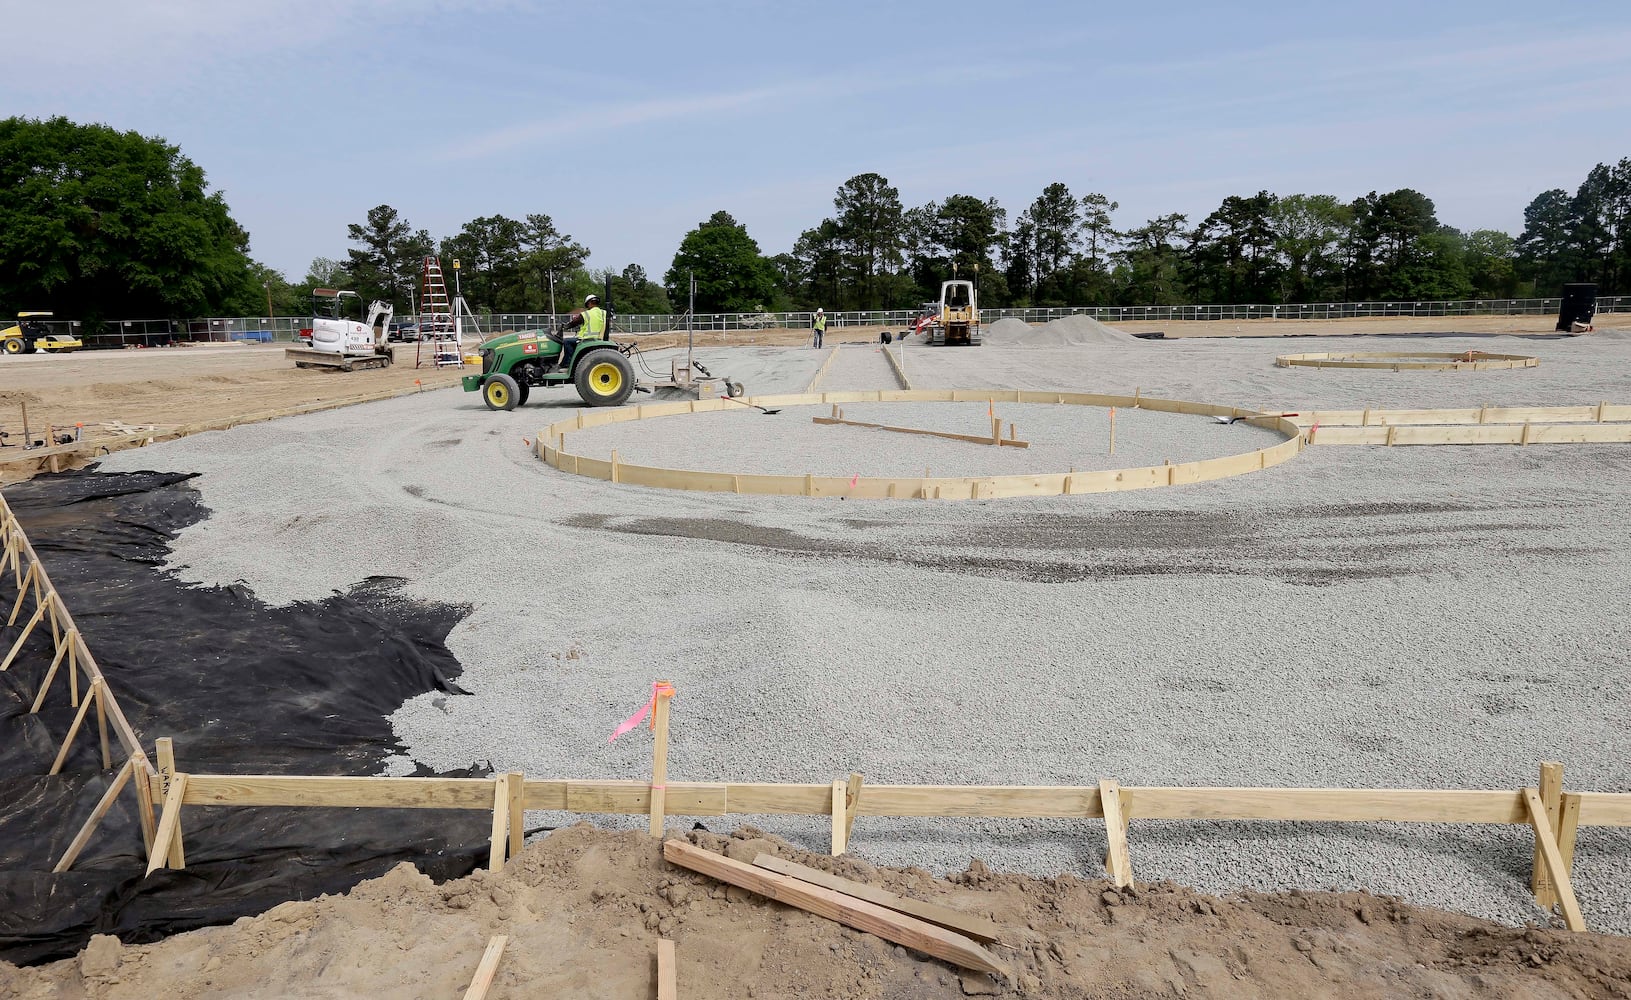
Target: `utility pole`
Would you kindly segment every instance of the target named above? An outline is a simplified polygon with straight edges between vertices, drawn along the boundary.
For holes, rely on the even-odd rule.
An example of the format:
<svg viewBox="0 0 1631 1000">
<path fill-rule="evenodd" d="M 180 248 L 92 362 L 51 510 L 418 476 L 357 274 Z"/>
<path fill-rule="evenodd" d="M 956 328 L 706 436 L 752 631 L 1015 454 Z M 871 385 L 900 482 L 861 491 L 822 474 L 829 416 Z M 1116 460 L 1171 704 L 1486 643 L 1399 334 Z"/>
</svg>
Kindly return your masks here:
<svg viewBox="0 0 1631 1000">
<path fill-rule="evenodd" d="M 693 271 L 688 271 L 688 281 L 689 291 L 687 317 L 688 347 L 687 356 L 687 368 L 688 378 L 695 379 L 692 370 L 692 355 L 694 344 L 694 307 L 696 284 Z"/>
<path fill-rule="evenodd" d="M 549 279 L 551 323 L 554 324 L 556 313 L 555 280 L 553 268 L 548 271 Z"/>
<path fill-rule="evenodd" d="M 270 289 L 270 280 L 268 279 L 263 281 L 263 287 L 265 291 L 267 303 L 268 320 L 275 319 L 275 314 L 273 310 L 272 299 Z"/>
</svg>

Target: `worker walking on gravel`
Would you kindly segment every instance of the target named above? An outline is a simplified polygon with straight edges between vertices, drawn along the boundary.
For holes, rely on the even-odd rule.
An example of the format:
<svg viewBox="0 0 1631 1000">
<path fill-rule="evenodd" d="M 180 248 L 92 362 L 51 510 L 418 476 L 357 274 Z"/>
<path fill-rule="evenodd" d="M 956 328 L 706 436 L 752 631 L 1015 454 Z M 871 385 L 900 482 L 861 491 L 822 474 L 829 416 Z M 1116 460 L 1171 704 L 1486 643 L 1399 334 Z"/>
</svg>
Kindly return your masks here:
<svg viewBox="0 0 1631 1000">
<path fill-rule="evenodd" d="M 813 348 L 821 349 L 827 321 L 823 309 L 818 308 L 815 312 L 812 322 L 813 338 Z"/>
<path fill-rule="evenodd" d="M 591 293 L 585 300 L 584 308 L 562 325 L 558 331 L 550 336 L 561 348 L 556 357 L 556 367 L 570 368 L 571 358 L 580 342 L 606 339 L 608 326 L 606 311 L 600 307 L 598 296 Z M 578 337 L 567 337 L 567 332 L 578 330 Z"/>
</svg>

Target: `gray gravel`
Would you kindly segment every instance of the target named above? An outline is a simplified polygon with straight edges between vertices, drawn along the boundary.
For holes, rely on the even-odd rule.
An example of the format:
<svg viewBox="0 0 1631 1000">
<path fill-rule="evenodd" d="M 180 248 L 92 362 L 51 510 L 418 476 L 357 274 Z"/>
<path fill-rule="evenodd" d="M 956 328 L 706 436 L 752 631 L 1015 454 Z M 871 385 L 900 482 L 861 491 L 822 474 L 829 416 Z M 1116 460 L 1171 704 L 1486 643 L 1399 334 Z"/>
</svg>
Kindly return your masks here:
<svg viewBox="0 0 1631 1000">
<path fill-rule="evenodd" d="M 213 516 L 178 538 L 171 565 L 187 581 L 245 581 L 271 603 L 321 596 L 375 574 L 407 577 L 407 595 L 473 605 L 450 639 L 472 697 L 412 700 L 392 720 L 411 757 L 439 770 L 482 762 L 539 776 L 641 778 L 650 764 L 643 730 L 608 747 L 605 737 L 663 675 L 675 680 L 672 778 L 825 781 L 858 768 L 873 782 L 1191 784 L 1514 788 L 1533 782 L 1541 759 L 1563 760 L 1571 789 L 1630 790 L 1631 447 L 1316 448 L 1268 472 L 1171 490 L 954 504 L 680 494 L 613 486 L 559 473 L 535 461 L 522 439 L 569 411 L 565 393 L 513 413 L 492 413 L 456 389 L 239 428 L 112 456 L 103 468 L 191 470 Z M 1491 350 L 1540 355 L 1539 369 L 1480 373 L 1341 372 L 1272 368 L 1274 353 L 1334 349 L 1331 341 L 1187 341 L 1119 348 L 907 349 L 913 383 L 1147 393 L 1261 407 L 1631 402 L 1631 342 L 1343 338 L 1337 349 Z M 1140 879 L 1175 878 L 1206 889 L 1360 887 L 1513 923 L 1541 918 L 1526 893 L 1530 838 L 1522 828 L 1133 822 L 1131 849 Z M 1004 870 L 1098 873 L 1103 831 L 1097 822 L 861 820 L 852 848 L 874 862 L 956 870 L 974 855 Z M 1582 829 L 1575 873 L 1583 909 L 1594 928 L 1631 932 L 1631 833 Z M 819 351 L 715 352 L 752 393 L 802 390 Z M 759 824 L 821 848 L 825 822 L 763 818 Z M 760 436 L 793 419 L 742 413 L 741 428 Z"/>
<path fill-rule="evenodd" d="M 1177 463 L 1242 453 L 1279 443 L 1286 436 L 1243 423 L 1224 427 L 1209 417 L 1124 408 L 1116 411 L 1116 453 L 1109 453 L 1109 409 L 1073 405 L 905 402 L 840 404 L 845 420 L 963 434 L 989 434 L 991 411 L 1003 421 L 1003 436 L 1008 438 L 1010 423 L 1029 448 L 996 446 L 851 426 L 815 424 L 813 418 L 830 416 L 832 406 L 790 406 L 771 416 L 746 408 L 607 425 L 572 435 L 566 445 L 569 452 L 607 460 L 615 449 L 623 462 L 693 470 L 755 474 L 897 476 L 976 476 L 1097 470 Z"/>
</svg>

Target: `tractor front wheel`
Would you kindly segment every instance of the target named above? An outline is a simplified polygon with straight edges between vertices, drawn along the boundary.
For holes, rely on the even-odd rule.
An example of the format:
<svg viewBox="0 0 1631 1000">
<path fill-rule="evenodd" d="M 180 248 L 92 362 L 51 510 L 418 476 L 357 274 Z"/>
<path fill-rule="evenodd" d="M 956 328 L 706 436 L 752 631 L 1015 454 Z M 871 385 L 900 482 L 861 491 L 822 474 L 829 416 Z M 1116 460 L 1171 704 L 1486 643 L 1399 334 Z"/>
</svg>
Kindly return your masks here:
<svg viewBox="0 0 1631 1000">
<path fill-rule="evenodd" d="M 584 403 L 591 406 L 615 406 L 623 404 L 634 390 L 635 382 L 631 365 L 625 356 L 615 350 L 599 349 L 580 359 L 576 366 L 574 381 L 579 394 Z"/>
<path fill-rule="evenodd" d="M 517 383 L 509 375 L 497 374 L 490 377 L 482 387 L 482 397 L 489 410 L 513 410 L 519 401 L 519 389 Z"/>
</svg>

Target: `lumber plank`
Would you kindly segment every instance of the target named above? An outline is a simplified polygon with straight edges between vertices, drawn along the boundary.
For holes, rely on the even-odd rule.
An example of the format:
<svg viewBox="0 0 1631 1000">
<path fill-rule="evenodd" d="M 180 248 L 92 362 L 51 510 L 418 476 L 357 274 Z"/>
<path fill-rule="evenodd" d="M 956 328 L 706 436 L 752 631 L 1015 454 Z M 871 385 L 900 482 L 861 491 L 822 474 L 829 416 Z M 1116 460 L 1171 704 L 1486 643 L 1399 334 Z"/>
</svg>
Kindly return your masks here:
<svg viewBox="0 0 1631 1000">
<path fill-rule="evenodd" d="M 1546 805 L 1548 822 L 1553 830 L 1557 831 L 1560 812 L 1563 775 L 1562 764 L 1555 762 L 1543 762 L 1540 767 L 1538 789 L 1542 802 Z M 1538 905 L 1549 910 L 1559 901 L 1548 876 L 1547 868 L 1541 855 L 1540 836 L 1537 832 L 1534 848 L 1531 881 L 1532 892 Z"/>
<path fill-rule="evenodd" d="M 128 757 L 116 774 L 90 815 L 76 834 L 52 871 L 58 873 L 68 871 L 84 848 L 130 778 L 135 770 L 136 757 Z"/>
<path fill-rule="evenodd" d="M 1521 791 L 1379 789 L 1135 787 L 1129 817 L 1160 819 L 1193 819 L 1342 821 L 1453 822 L 1516 824 L 1527 822 Z"/>
<path fill-rule="evenodd" d="M 1094 818 L 1102 816 L 1097 787 L 1001 786 L 912 786 L 870 785 L 857 810 L 858 814 L 870 816 L 954 816 L 1008 818 Z"/>
<path fill-rule="evenodd" d="M 856 816 L 855 810 L 863 788 L 864 778 L 861 773 L 856 772 L 849 775 L 847 782 L 846 794 L 845 839 L 846 845 L 850 841 Z"/>
<path fill-rule="evenodd" d="M 664 829 L 667 782 L 667 769 L 670 704 L 674 691 L 670 681 L 661 678 L 655 682 L 652 713 L 653 739 L 653 768 L 649 794 L 648 833 L 654 837 L 661 837 Z"/>
<path fill-rule="evenodd" d="M 1106 779 L 1099 782 L 1100 802 L 1105 821 L 1108 847 L 1107 862 L 1114 884 L 1120 887 L 1130 886 L 1133 881 L 1127 838 L 1127 823 L 1122 813 L 1120 788 L 1117 782 Z"/>
<path fill-rule="evenodd" d="M 664 858 L 672 863 L 789 905 L 964 967 L 1006 976 L 1009 971 L 972 938 L 852 896 L 786 876 L 760 869 L 674 839 L 664 842 Z"/>
<path fill-rule="evenodd" d="M 70 751 L 72 743 L 87 715 L 101 688 L 94 688 L 81 704 L 65 736 L 61 747 L 48 773 L 52 775 L 58 774 L 63 766 Z"/>
<path fill-rule="evenodd" d="M 657 945 L 657 1000 L 678 1000 L 677 963 L 675 942 L 669 939 L 659 939 Z"/>
<path fill-rule="evenodd" d="M 63 658 L 67 655 L 68 651 L 71 647 L 71 643 L 59 647 L 49 667 L 34 701 L 29 709 L 30 714 L 36 714 L 41 708 Z"/>
<path fill-rule="evenodd" d="M 492 818 L 490 836 L 489 870 L 495 872 L 501 871 L 505 861 L 510 823 L 508 783 L 504 775 L 499 775 L 492 780 Z"/>
<path fill-rule="evenodd" d="M 813 423 L 821 425 L 837 425 L 879 430 L 898 433 L 913 434 L 988 445 L 1003 445 L 1021 448 L 1029 448 L 1029 442 L 1001 439 L 997 418 L 993 418 L 993 433 L 989 435 L 975 435 L 896 426 L 831 417 L 812 417 Z"/>
<path fill-rule="evenodd" d="M 8 670 L 28 639 L 32 631 L 41 621 L 45 613 L 45 604 L 40 604 L 25 626 L 21 631 L 3 662 L 0 662 L 0 673 Z"/>
<path fill-rule="evenodd" d="M 918 900 L 812 868 L 768 854 L 758 854 L 754 861 L 754 866 L 791 877 L 900 912 L 987 943 L 997 942 L 1002 936 L 1001 928 L 992 921 L 939 904 Z"/>
<path fill-rule="evenodd" d="M 464 1000 L 484 1000 L 495 977 L 508 940 L 508 935 L 494 935 L 489 940 L 475 972 L 471 983 L 464 995 Z"/>
<path fill-rule="evenodd" d="M 830 810 L 831 814 L 831 833 L 830 854 L 835 857 L 843 854 L 847 849 L 846 825 L 847 811 L 847 782 L 836 778 L 831 784 Z"/>
<path fill-rule="evenodd" d="M 1542 800 L 1537 789 L 1531 787 L 1523 790 L 1530 821 L 1540 842 L 1542 857 L 1548 869 L 1551 882 L 1562 910 L 1566 926 L 1572 931 L 1583 932 L 1587 927 L 1575 896 L 1570 878 L 1550 822 L 1546 805 Z"/>
<path fill-rule="evenodd" d="M 171 868 L 184 869 L 184 853 L 182 847 L 180 827 L 180 812 L 185 796 L 189 776 L 183 773 L 174 775 L 170 782 L 164 801 L 161 817 L 146 871 L 149 875 L 168 862 Z"/>
<path fill-rule="evenodd" d="M 1572 866 L 1579 822 L 1580 798 L 1578 794 L 1564 792 L 1562 798 L 1557 838 L 1564 868 L 1572 873 Z"/>
<path fill-rule="evenodd" d="M 185 805 L 389 807 L 489 810 L 494 805 L 493 781 L 480 778 L 439 778 L 241 775 L 190 775 Z"/>
<path fill-rule="evenodd" d="M 508 806 L 509 827 L 508 832 L 510 857 L 516 857 L 524 848 L 525 827 L 524 814 L 525 792 L 524 776 L 522 772 L 510 772 L 505 775 Z"/>
<path fill-rule="evenodd" d="M 1622 827 L 1631 826 L 1631 793 L 1578 792 L 1580 802 L 1579 811 L 1579 826 L 1605 826 Z"/>
<path fill-rule="evenodd" d="M 176 769 L 172 738 L 165 737 L 155 740 L 155 753 L 158 765 L 159 798 L 166 803 L 173 788 Z M 183 867 L 184 855 L 182 849 L 183 834 L 180 826 L 179 807 L 176 812 L 175 827 L 168 849 L 170 866 L 177 868 Z"/>
</svg>

